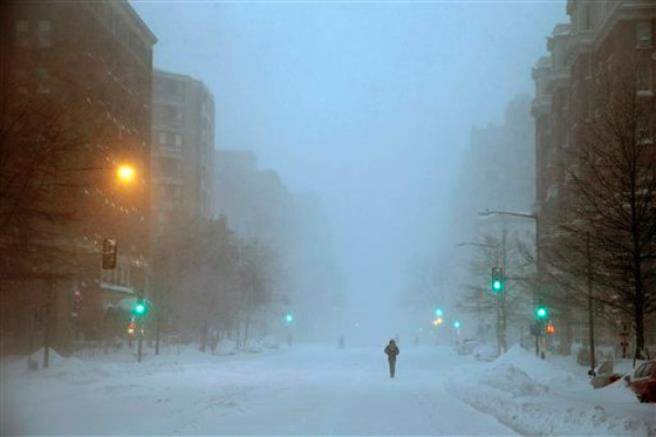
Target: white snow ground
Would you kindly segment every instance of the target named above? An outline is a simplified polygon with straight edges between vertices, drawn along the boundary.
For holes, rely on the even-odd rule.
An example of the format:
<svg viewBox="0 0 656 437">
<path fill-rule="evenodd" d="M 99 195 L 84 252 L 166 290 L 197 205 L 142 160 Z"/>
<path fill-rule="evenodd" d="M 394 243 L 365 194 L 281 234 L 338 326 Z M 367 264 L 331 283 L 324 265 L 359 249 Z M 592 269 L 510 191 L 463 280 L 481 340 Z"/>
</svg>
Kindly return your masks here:
<svg viewBox="0 0 656 437">
<path fill-rule="evenodd" d="M 396 380 L 389 380 L 382 348 L 336 348 L 308 344 L 274 351 L 256 345 L 248 348 L 252 353 L 230 354 L 234 345 L 223 343 L 220 356 L 200 353 L 191 348 L 166 350 L 160 357 L 149 355 L 140 365 L 127 353 L 63 359 L 54 354 L 51 369 L 27 372 L 25 359 L 1 361 L 0 434 L 272 434 L 390 434 L 507 435 L 515 433 L 549 435 L 656 435 L 656 404 L 641 404 L 620 382 L 596 391 L 588 384 L 584 369 L 566 358 L 550 357 L 548 361 L 539 360 L 531 353 L 516 347 L 492 363 L 475 362 L 471 357 L 458 357 L 447 347 L 402 347 Z"/>
<path fill-rule="evenodd" d="M 160 357 L 149 356 L 139 365 L 128 355 L 101 355 L 95 358 L 54 360 L 52 368 L 30 373 L 25 370 L 25 360 L 2 361 L 1 434 L 29 433 L 72 434 L 243 434 L 403 434 L 509 435 L 514 433 L 494 418 L 480 412 L 461 401 L 445 389 L 445 376 L 462 361 L 448 348 L 421 348 L 403 347 L 398 363 L 398 377 L 392 381 L 388 378 L 383 346 L 376 348 L 338 348 L 305 345 L 254 354 L 215 356 L 187 349 L 178 354 L 170 350 Z"/>
<path fill-rule="evenodd" d="M 593 389 L 586 374 L 587 368 L 576 365 L 573 357 L 551 357 L 547 360 L 541 360 L 531 353 L 516 346 L 492 363 L 478 363 L 470 362 L 452 371 L 447 383 L 448 390 L 479 410 L 490 414 L 522 434 L 557 435 L 617 435 L 656 436 L 656 404 L 641 404 L 622 380 L 602 389 Z"/>
</svg>

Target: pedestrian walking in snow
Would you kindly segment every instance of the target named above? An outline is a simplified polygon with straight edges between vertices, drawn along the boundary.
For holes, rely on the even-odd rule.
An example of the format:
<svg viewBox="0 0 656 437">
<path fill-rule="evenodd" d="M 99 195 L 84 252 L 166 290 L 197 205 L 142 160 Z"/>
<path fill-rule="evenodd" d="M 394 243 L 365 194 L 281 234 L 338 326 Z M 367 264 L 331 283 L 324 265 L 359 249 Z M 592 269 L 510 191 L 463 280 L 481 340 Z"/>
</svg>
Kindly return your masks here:
<svg viewBox="0 0 656 437">
<path fill-rule="evenodd" d="M 387 345 L 384 350 L 385 354 L 387 354 L 388 358 L 389 370 L 390 374 L 390 378 L 394 378 L 395 374 L 396 359 L 400 352 L 398 347 L 394 339 L 391 339 Z"/>
</svg>

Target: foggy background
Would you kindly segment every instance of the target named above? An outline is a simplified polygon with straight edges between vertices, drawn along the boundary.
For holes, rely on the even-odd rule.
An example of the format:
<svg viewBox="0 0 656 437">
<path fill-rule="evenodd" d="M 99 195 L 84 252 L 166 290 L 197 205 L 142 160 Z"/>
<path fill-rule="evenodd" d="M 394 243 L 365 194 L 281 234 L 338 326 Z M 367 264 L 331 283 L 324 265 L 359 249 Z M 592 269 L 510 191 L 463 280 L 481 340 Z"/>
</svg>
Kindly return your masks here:
<svg viewBox="0 0 656 437">
<path fill-rule="evenodd" d="M 530 68 L 545 49 L 545 37 L 565 15 L 564 1 L 462 1 L 419 3 L 265 2 L 131 2 L 158 39 L 154 67 L 188 74 L 201 80 L 215 93 L 217 149 L 249 149 L 255 151 L 262 167 L 275 169 L 293 193 L 312 192 L 319 197 L 332 234 L 335 256 L 347 300 L 345 326 L 359 324 L 360 341 L 413 332 L 422 321 L 406 319 L 400 297 L 406 289 L 406 265 L 419 254 L 438 254 L 437 258 L 448 257 L 455 243 L 450 234 L 450 203 L 457 191 L 456 174 L 473 126 L 502 121 L 505 105 L 518 93 L 533 93 Z"/>
</svg>

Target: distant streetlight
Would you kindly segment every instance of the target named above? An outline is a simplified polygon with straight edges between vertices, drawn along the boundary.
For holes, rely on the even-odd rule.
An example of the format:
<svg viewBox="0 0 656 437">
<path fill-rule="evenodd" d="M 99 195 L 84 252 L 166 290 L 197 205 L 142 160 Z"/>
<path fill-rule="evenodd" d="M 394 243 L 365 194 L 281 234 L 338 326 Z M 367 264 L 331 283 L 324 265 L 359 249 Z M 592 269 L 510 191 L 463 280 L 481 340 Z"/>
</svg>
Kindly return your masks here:
<svg viewBox="0 0 656 437">
<path fill-rule="evenodd" d="M 135 168 L 131 165 L 127 164 L 122 164 L 117 167 L 116 173 L 118 181 L 124 184 L 132 184 L 134 181 L 136 176 L 136 172 Z"/>
</svg>

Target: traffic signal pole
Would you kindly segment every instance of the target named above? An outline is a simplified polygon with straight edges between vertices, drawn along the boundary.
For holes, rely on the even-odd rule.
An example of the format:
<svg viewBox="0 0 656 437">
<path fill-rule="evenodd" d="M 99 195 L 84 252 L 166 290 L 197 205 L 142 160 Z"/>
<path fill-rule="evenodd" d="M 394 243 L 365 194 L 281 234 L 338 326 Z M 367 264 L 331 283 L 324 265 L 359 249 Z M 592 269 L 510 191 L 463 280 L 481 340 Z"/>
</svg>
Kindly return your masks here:
<svg viewBox="0 0 656 437">
<path fill-rule="evenodd" d="M 596 364 L 595 348 L 594 327 L 593 302 L 592 295 L 592 283 L 593 279 L 592 270 L 592 263 L 590 245 L 590 235 L 588 231 L 586 234 L 586 245 L 587 267 L 588 309 L 588 313 L 590 358 L 590 374 L 593 375 Z"/>
<path fill-rule="evenodd" d="M 533 290 L 533 295 L 534 305 L 540 301 L 541 275 L 541 266 L 540 235 L 541 231 L 540 226 L 540 218 L 538 212 L 532 213 L 525 213 L 508 211 L 492 210 L 487 210 L 483 212 L 479 212 L 479 216 L 485 217 L 495 215 L 509 216 L 530 219 L 535 221 L 535 259 L 536 269 L 537 285 L 538 291 Z M 539 335 L 536 330 L 536 356 L 540 356 Z"/>
<path fill-rule="evenodd" d="M 142 323 L 140 319 L 138 319 L 137 322 L 138 337 L 137 354 L 137 359 L 138 363 L 140 363 L 142 359 L 143 334 Z"/>
</svg>

